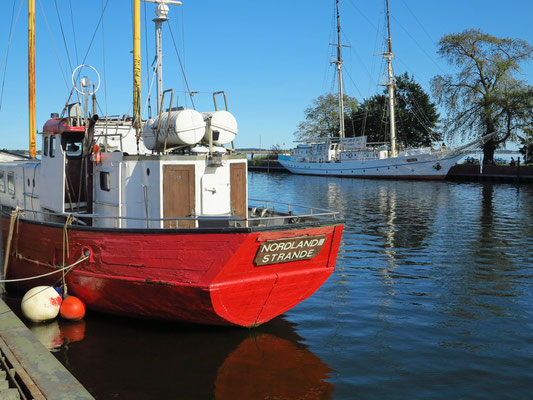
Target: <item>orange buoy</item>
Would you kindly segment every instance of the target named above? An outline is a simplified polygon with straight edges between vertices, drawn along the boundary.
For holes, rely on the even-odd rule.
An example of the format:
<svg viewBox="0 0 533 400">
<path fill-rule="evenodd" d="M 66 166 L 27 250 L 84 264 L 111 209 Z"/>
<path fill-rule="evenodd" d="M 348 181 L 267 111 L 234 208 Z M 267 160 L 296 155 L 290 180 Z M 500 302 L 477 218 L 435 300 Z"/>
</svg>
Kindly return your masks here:
<svg viewBox="0 0 533 400">
<path fill-rule="evenodd" d="M 62 303 L 60 309 L 60 314 L 64 319 L 69 320 L 75 321 L 80 320 L 84 317 L 85 313 L 85 306 L 83 302 L 78 298 L 73 296 L 68 296 L 70 297 L 65 298 Z"/>
</svg>

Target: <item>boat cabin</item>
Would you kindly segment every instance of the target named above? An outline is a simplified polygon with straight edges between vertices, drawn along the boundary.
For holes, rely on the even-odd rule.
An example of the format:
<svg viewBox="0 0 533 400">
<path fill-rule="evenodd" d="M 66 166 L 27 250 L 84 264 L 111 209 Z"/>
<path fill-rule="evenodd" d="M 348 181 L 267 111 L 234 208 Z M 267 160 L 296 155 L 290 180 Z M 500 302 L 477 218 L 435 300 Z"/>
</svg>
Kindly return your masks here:
<svg viewBox="0 0 533 400">
<path fill-rule="evenodd" d="M 299 144 L 294 150 L 292 158 L 294 160 L 302 162 L 316 162 L 320 163 L 337 161 L 339 152 L 341 147 L 339 143 L 328 142 L 323 143 Z"/>
<path fill-rule="evenodd" d="M 42 159 L 0 164 L 0 199 L 4 206 L 35 210 L 34 218 L 42 221 L 63 222 L 67 213 L 88 215 L 80 223 L 97 227 L 114 228 L 190 228 L 215 226 L 240 226 L 247 217 L 247 158 L 223 147 L 234 138 L 237 131 L 235 119 L 227 111 L 202 114 L 193 110 L 171 110 L 164 121 L 151 120 L 146 123 L 142 138 L 137 137 L 134 123 L 128 116 L 102 119 L 94 116 L 87 125 L 77 105 L 70 105 L 66 117 L 60 118 L 55 114 L 45 123 L 42 133 Z M 168 144 L 174 147 L 169 151 L 163 151 Z M 191 124 L 196 126 L 191 140 Z M 147 149 L 145 141 L 154 149 Z M 164 128 L 172 125 L 172 130 Z"/>
</svg>

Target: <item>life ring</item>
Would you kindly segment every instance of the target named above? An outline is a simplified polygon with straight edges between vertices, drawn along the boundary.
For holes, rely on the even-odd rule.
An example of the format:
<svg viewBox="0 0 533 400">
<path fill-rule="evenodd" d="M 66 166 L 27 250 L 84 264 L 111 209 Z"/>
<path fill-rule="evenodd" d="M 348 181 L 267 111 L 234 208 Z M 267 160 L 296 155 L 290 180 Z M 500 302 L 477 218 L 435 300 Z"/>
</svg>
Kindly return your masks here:
<svg viewBox="0 0 533 400">
<path fill-rule="evenodd" d="M 353 154 L 351 153 L 352 152 L 348 153 L 348 156 L 350 159 L 353 158 Z"/>
</svg>

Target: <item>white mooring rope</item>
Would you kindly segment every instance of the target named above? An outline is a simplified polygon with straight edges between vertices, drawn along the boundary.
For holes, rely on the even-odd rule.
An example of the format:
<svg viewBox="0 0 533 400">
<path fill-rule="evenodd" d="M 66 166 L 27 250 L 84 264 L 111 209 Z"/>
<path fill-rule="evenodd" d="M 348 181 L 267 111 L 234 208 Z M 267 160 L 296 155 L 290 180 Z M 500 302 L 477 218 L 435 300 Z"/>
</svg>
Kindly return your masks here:
<svg viewBox="0 0 533 400">
<path fill-rule="evenodd" d="M 16 279 L 8 280 L 0 280 L 0 283 L 11 283 L 25 281 L 42 278 L 56 273 L 64 271 L 68 269 L 70 270 L 80 263 L 88 259 L 90 257 L 88 256 L 83 256 L 78 260 L 74 263 L 68 266 L 63 267 L 54 271 L 40 275 L 32 277 Z M 67 273 L 69 272 L 71 271 L 67 271 Z"/>
</svg>

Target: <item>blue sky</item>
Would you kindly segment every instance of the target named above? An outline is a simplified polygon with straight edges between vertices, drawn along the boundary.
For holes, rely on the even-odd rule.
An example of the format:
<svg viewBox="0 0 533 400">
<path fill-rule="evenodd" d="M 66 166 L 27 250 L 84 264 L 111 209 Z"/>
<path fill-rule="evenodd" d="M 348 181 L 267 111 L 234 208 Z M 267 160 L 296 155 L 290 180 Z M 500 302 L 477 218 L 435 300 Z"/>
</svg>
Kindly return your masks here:
<svg viewBox="0 0 533 400">
<path fill-rule="evenodd" d="M 240 132 L 236 140 L 237 147 L 256 147 L 269 148 L 276 144 L 290 148 L 297 124 L 304 118 L 304 110 L 318 96 L 334 89 L 333 50 L 329 44 L 335 41 L 334 22 L 334 0 L 245 1 L 185 0 L 183 6 L 171 6 L 171 29 L 184 64 L 190 89 L 199 92 L 194 98 L 199 111 L 213 110 L 210 92 L 226 90 L 230 110 L 237 118 Z M 60 112 L 69 94 L 71 70 L 84 61 L 96 67 L 102 76 L 102 85 L 97 95 L 103 114 L 126 114 L 131 106 L 131 25 L 132 13 L 130 0 L 109 0 L 103 20 L 104 36 L 100 27 L 87 54 L 87 50 L 106 0 L 57 0 L 70 58 L 69 66 L 54 0 L 36 0 L 37 18 L 36 66 L 37 100 L 37 125 L 40 129 L 52 112 Z M 445 35 L 476 27 L 495 36 L 521 38 L 533 45 L 533 0 L 509 0 L 505 2 L 490 0 L 390 0 L 396 73 L 409 72 L 428 91 L 431 77 L 451 70 L 436 54 L 438 40 Z M 384 50 L 384 0 L 341 0 L 343 42 L 351 47 L 344 50 L 345 72 L 345 92 L 361 100 L 383 90 L 378 85 L 384 72 L 382 58 L 376 55 Z M 0 148 L 28 148 L 27 89 L 26 0 L 2 0 L 0 19 L 0 77 L 4 78 L 5 57 L 11 24 L 12 7 L 15 3 L 15 15 L 23 2 L 9 51 L 0 115 L 1 135 Z M 185 87 L 168 27 L 164 27 L 164 87 L 175 89 L 180 105 L 191 106 L 184 96 Z M 153 19 L 155 4 L 141 5 L 143 23 L 142 64 L 143 82 L 146 77 L 146 61 L 152 62 L 154 56 Z M 533 84 L 533 62 L 523 66 L 523 79 Z M 143 88 L 143 110 L 147 91 L 146 82 Z M 148 55 L 146 51 L 145 33 L 148 43 Z"/>
</svg>

